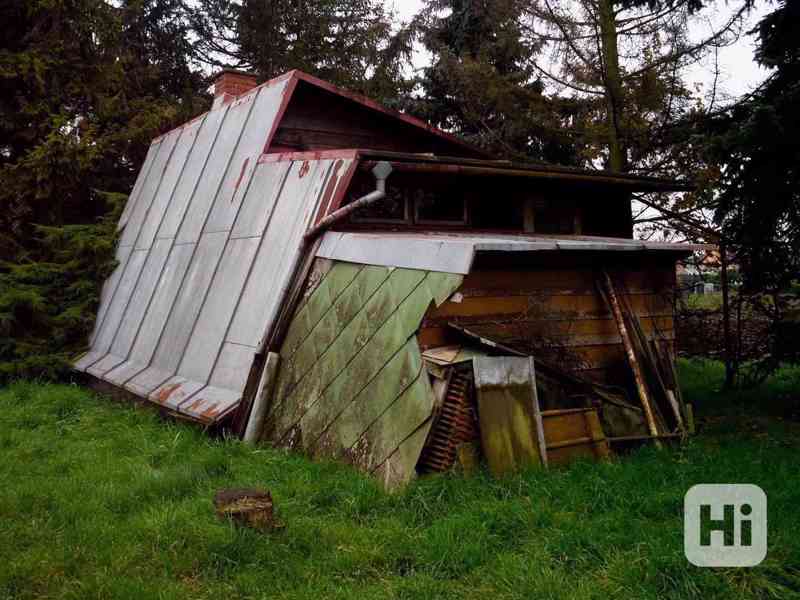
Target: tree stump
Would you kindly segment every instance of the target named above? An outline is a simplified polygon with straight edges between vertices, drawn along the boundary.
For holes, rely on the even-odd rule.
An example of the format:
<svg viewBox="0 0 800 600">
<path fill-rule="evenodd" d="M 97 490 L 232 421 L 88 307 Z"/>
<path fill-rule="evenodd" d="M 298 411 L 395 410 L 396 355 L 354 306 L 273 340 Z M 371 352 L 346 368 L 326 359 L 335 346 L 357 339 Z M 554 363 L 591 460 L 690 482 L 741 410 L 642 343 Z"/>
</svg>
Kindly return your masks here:
<svg viewBox="0 0 800 600">
<path fill-rule="evenodd" d="M 233 520 L 237 524 L 261 530 L 272 530 L 278 526 L 274 516 L 272 496 L 269 491 L 251 488 L 243 489 L 227 489 L 219 490 L 215 493 L 214 502 L 217 515 L 221 518 Z"/>
</svg>

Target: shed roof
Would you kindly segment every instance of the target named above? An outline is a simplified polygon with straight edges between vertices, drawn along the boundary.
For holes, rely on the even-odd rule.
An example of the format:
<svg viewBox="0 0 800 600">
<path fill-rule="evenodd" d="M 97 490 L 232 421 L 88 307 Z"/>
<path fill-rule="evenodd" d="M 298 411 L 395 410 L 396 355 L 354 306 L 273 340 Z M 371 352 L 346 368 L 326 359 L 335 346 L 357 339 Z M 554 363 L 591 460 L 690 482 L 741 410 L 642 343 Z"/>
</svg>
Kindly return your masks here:
<svg viewBox="0 0 800 600">
<path fill-rule="evenodd" d="M 706 249 L 704 245 L 652 242 L 630 239 L 584 236 L 561 237 L 545 235 L 518 235 L 482 234 L 462 232 L 445 233 L 415 232 L 389 232 L 373 233 L 351 232 L 327 232 L 318 250 L 317 256 L 335 260 L 380 266 L 399 267 L 460 274 L 469 274 L 476 253 L 483 252 L 599 251 L 604 252 L 663 252 L 684 255 L 694 250 Z"/>
<path fill-rule="evenodd" d="M 207 424 L 228 415 L 241 400 L 254 361 L 282 309 L 283 294 L 303 256 L 303 235 L 313 224 L 340 205 L 359 160 L 389 157 L 397 163 L 438 164 L 432 155 L 399 152 L 388 147 L 454 155 L 447 164 L 468 167 L 480 166 L 512 172 L 506 163 L 473 161 L 481 152 L 443 132 L 356 95 L 350 94 L 296 70 L 219 105 L 188 123 L 153 140 L 117 227 L 122 231 L 116 255 L 119 265 L 104 285 L 89 351 L 75 363 L 75 368 Z M 451 236 L 331 234 L 324 238 L 320 255 L 362 262 L 466 274 L 476 251 L 586 248 L 603 243 L 603 249 L 656 249 L 651 245 L 629 240 L 609 241 L 478 235 Z M 312 153 L 278 153 L 286 148 L 275 143 L 321 143 Z M 348 150 L 346 144 L 365 138 L 385 146 L 379 150 Z M 326 110 L 307 111 L 309 98 L 325 102 Z M 529 167 L 524 173 L 544 173 L 541 167 Z M 329 113 L 342 118 L 347 128 L 329 117 Z M 396 124 L 396 131 L 385 127 L 386 122 Z"/>
</svg>

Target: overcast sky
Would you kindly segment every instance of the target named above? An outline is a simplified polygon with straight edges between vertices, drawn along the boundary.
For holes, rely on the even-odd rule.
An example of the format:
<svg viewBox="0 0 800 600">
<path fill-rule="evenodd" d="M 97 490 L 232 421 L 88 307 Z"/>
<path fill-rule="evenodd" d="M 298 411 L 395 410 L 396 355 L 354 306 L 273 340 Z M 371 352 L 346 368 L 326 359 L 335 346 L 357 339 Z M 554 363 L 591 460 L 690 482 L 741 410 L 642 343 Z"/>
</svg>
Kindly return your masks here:
<svg viewBox="0 0 800 600">
<path fill-rule="evenodd" d="M 719 53 L 719 61 L 721 72 L 718 89 L 731 97 L 739 96 L 750 91 L 764 79 L 766 72 L 753 61 L 753 36 L 742 36 L 737 44 L 721 49 Z M 713 86 L 713 58 L 709 57 L 705 64 L 696 66 L 686 72 L 687 82 L 691 84 L 700 83 L 706 91 Z M 384 0 L 387 7 L 395 12 L 398 19 L 406 21 L 419 11 L 423 4 L 423 0 Z M 715 9 L 708 11 L 713 22 L 721 22 L 729 16 L 731 11 L 724 1 L 719 1 Z M 760 3 L 750 15 L 745 30 L 750 30 L 769 9 Z M 424 66 L 428 58 L 424 52 L 420 51 L 415 58 L 413 65 L 417 68 Z M 698 37 L 704 34 L 700 25 L 693 27 L 698 31 L 692 33 Z"/>
</svg>

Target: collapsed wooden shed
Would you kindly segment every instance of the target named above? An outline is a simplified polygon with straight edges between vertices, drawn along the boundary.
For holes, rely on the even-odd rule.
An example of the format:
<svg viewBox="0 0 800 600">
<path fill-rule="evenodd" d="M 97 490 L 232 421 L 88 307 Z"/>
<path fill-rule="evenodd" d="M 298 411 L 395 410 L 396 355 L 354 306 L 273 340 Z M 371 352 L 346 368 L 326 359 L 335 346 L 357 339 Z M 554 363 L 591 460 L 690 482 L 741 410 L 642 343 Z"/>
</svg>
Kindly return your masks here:
<svg viewBox="0 0 800 600">
<path fill-rule="evenodd" d="M 668 353 L 674 338 L 672 302 L 676 259 L 692 250 L 692 246 L 633 241 L 629 194 L 636 191 L 675 191 L 686 185 L 650 178 L 486 159 L 481 151 L 422 123 L 295 71 L 256 87 L 246 75 L 225 71 L 217 82 L 215 104 L 208 113 L 154 140 L 121 218 L 117 268 L 105 284 L 89 351 L 75 363 L 75 369 L 181 416 L 209 425 L 222 422 L 269 442 L 351 462 L 394 485 L 438 464 L 434 447 L 445 445 L 452 456 L 458 436 L 479 435 L 470 358 L 509 355 L 534 356 L 541 367 L 540 402 L 545 410 L 590 411 L 600 397 L 605 427 L 624 429 L 625 411 L 640 411 L 619 325 L 597 287 L 598 274 L 610 274 L 642 336 Z M 435 440 L 452 418 L 451 440 Z M 662 432 L 675 429 L 662 414 Z M 632 432 L 643 420 L 633 415 Z"/>
</svg>

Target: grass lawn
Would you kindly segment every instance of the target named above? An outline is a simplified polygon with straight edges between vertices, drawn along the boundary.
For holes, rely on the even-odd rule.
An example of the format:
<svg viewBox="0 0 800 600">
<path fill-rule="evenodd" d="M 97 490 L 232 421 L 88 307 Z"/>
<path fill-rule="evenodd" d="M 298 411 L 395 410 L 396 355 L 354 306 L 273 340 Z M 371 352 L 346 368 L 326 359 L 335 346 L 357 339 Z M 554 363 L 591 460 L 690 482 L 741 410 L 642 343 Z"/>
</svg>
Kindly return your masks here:
<svg viewBox="0 0 800 600">
<path fill-rule="evenodd" d="M 653 598 L 800 598 L 800 425 L 779 417 L 783 408 L 800 396 L 800 369 L 782 371 L 762 390 L 726 396 L 715 390 L 723 377 L 719 364 L 694 362 L 681 365 L 687 396 L 696 403 L 701 432 L 684 446 L 660 452 L 650 448 L 604 464 L 578 463 L 567 469 L 528 472 L 502 480 L 440 476 L 422 479 L 401 494 L 386 495 L 369 479 L 342 465 L 314 462 L 278 451 L 207 438 L 195 427 L 160 421 L 152 411 L 117 404 L 74 386 L 19 383 L 0 392 L 0 598 L 243 598 L 370 597 Z M 746 482 L 761 485 L 769 499 L 769 554 L 764 564 L 752 569 L 703 569 L 690 566 L 683 556 L 682 505 L 684 492 L 694 483 Z M 215 517 L 211 499 L 217 487 L 262 486 L 271 489 L 284 530 L 268 535 L 237 528 Z"/>
</svg>

